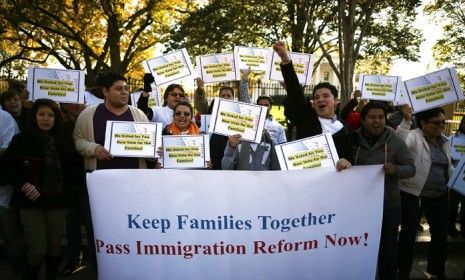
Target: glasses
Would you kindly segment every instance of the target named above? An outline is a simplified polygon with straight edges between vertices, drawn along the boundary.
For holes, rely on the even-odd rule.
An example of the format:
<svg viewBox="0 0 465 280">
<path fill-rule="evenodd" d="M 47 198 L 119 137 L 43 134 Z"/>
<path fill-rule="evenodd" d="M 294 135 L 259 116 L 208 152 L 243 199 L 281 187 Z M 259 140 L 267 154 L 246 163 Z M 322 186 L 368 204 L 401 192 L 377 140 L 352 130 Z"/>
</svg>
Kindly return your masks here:
<svg viewBox="0 0 465 280">
<path fill-rule="evenodd" d="M 184 93 L 170 92 L 169 95 L 173 97 L 175 97 L 179 96 L 180 98 L 184 98 L 185 96 L 185 94 Z"/>
<path fill-rule="evenodd" d="M 177 111 L 176 113 L 175 111 L 175 116 L 180 116 L 182 115 L 186 117 L 188 117 L 192 114 L 189 112 L 183 112 Z"/>
<path fill-rule="evenodd" d="M 437 121 L 427 121 L 427 122 L 437 126 L 442 125 L 443 127 L 446 123 L 446 121 L 444 120 L 439 120 Z"/>
</svg>

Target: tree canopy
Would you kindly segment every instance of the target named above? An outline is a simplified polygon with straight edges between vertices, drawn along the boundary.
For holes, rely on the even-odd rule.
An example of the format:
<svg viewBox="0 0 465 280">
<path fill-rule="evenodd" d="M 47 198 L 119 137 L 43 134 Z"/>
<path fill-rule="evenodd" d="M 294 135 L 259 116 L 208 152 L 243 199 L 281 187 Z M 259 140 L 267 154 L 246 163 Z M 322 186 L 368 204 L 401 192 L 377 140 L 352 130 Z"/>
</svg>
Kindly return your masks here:
<svg viewBox="0 0 465 280">
<path fill-rule="evenodd" d="M 124 74 L 135 71 L 141 73 L 141 62 L 150 56 L 156 44 L 168 41 L 170 28 L 189 11 L 195 6 L 189 1 L 173 0 L 150 0 L 140 1 L 118 0 L 58 0 L 54 1 L 38 0 L 5 0 L 0 6 L 0 12 L 5 17 L 1 20 L 2 28 L 1 34 L 3 41 L 14 47 L 16 51 L 10 50 L 10 57 L 33 62 L 42 62 L 51 56 L 62 65 L 69 69 L 82 69 L 87 71 L 86 84 L 92 84 L 98 72 L 110 69 Z M 3 64 L 10 62 L 4 59 Z"/>
<path fill-rule="evenodd" d="M 465 36 L 463 27 L 465 26 L 465 4 L 463 1 L 455 0 L 442 0 L 438 1 L 431 1 L 425 8 L 425 12 L 426 14 L 438 19 L 443 26 L 443 36 L 437 41 L 433 47 L 433 55 L 439 67 L 440 67 L 446 64 L 452 64 L 456 67 L 460 79 L 462 83 L 465 82 L 465 59 L 463 55 L 465 52 Z"/>
<path fill-rule="evenodd" d="M 404 58 L 408 60 L 416 60 L 421 40 L 420 32 L 412 27 L 416 14 L 416 9 L 422 1 L 392 0 L 331 1 L 291 0 L 265 1 L 261 0 L 241 1 L 237 0 L 215 0 L 197 10 L 183 20 L 181 25 L 173 30 L 171 38 L 167 45 L 172 49 L 186 47 L 192 55 L 230 51 L 234 45 L 244 45 L 262 47 L 270 47 L 277 39 L 285 39 L 289 44 L 292 51 L 320 54 L 320 58 L 326 58 L 331 65 L 341 84 L 341 95 L 344 100 L 350 96 L 355 66 L 358 59 L 378 56 L 382 60 L 389 61 L 396 58 Z"/>
</svg>

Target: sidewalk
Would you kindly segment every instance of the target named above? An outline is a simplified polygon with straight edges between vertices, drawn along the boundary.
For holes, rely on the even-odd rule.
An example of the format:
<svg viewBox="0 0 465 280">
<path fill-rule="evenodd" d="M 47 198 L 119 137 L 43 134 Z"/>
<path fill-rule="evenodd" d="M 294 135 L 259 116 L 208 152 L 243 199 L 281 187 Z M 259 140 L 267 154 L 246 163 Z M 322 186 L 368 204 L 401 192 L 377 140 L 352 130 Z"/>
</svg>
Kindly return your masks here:
<svg viewBox="0 0 465 280">
<path fill-rule="evenodd" d="M 459 236 L 454 238 L 449 237 L 448 242 L 448 253 L 446 265 L 446 279 L 455 279 L 460 280 L 464 279 L 465 261 L 465 239 Z M 426 272 L 427 258 L 428 243 L 430 239 L 428 230 L 418 233 L 417 240 L 414 251 L 414 258 L 413 267 L 410 276 L 411 279 L 435 279 Z M 74 275 L 64 277 L 60 277 L 57 279 L 82 280 L 92 280 L 97 279 L 95 268 L 87 263 L 85 259 L 84 259 L 83 263 L 86 267 Z M 5 280 L 16 280 L 10 270 L 4 257 L 3 245 L 0 248 L 0 279 Z M 44 271 L 42 271 L 42 278 L 38 279 L 44 279 Z"/>
</svg>

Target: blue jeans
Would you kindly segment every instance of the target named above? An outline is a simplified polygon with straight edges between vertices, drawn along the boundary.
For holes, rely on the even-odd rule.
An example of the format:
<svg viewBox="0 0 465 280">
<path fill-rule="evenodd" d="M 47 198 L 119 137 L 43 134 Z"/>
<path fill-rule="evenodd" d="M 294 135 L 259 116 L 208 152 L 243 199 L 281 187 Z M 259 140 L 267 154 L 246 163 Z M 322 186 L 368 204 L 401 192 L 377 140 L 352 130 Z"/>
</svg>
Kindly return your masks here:
<svg viewBox="0 0 465 280">
<path fill-rule="evenodd" d="M 401 191 L 402 210 L 401 215 L 401 230 L 398 245 L 398 263 L 399 273 L 403 275 L 408 275 L 411 269 L 413 260 L 413 248 L 415 241 L 418 225 L 419 224 L 421 211 L 423 211 L 426 217 L 430 228 L 431 240 L 429 245 L 427 271 L 435 275 L 444 275 L 447 250 L 448 216 L 449 216 L 448 197 L 447 193 L 435 198 L 422 197 L 418 197 L 408 193 Z"/>
</svg>

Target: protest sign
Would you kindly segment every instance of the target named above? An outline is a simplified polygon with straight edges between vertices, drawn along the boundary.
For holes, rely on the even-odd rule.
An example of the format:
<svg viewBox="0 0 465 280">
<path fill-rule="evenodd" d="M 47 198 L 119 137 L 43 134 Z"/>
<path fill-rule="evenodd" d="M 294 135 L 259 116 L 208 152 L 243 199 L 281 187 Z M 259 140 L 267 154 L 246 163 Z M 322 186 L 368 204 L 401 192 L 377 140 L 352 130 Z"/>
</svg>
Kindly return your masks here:
<svg viewBox="0 0 465 280">
<path fill-rule="evenodd" d="M 28 75 L 27 88 L 30 93 L 30 100 L 36 100 L 42 98 L 46 98 L 63 103 L 69 103 L 84 104 L 84 95 L 85 87 L 84 83 L 85 77 L 84 71 L 76 70 L 53 69 L 47 68 L 32 67 L 28 69 Z"/>
<path fill-rule="evenodd" d="M 371 75 L 361 74 L 359 77 L 359 86 L 362 95 L 361 98 L 365 99 L 387 101 L 394 101 L 400 99 L 399 96 L 401 94 L 400 89 L 398 85 L 402 82 L 400 77 L 396 76 L 375 75 Z"/>
<path fill-rule="evenodd" d="M 451 157 L 454 159 L 459 159 L 465 156 L 465 137 L 453 137 L 451 140 Z"/>
<path fill-rule="evenodd" d="M 272 50 L 265 48 L 246 47 L 240 46 L 235 46 L 234 49 L 235 63 L 236 67 L 240 70 L 250 69 L 254 72 L 263 73 L 265 78 L 268 77 L 269 65 L 271 62 L 271 56 Z"/>
<path fill-rule="evenodd" d="M 156 150 L 161 144 L 161 135 L 162 127 L 161 123 L 139 122 L 107 121 L 105 135 L 105 142 L 104 147 L 109 151 L 112 156 L 125 157 L 143 157 L 152 158 L 157 157 Z"/>
<path fill-rule="evenodd" d="M 209 139 L 208 135 L 175 135 L 169 136 L 162 136 L 163 156 L 163 166 L 166 170 L 170 168 L 175 169 L 200 168 L 207 168 L 207 163 L 210 159 L 209 143 Z"/>
<path fill-rule="evenodd" d="M 149 94 L 148 105 L 148 107 L 153 109 L 158 106 L 162 106 L 161 96 L 157 87 L 152 86 L 152 90 Z M 137 91 L 139 92 L 134 92 L 130 94 L 131 100 L 131 104 L 136 107 L 137 107 L 137 100 L 138 102 L 140 96 L 142 93 L 142 91 Z"/>
<path fill-rule="evenodd" d="M 209 129 L 209 133 L 215 133 L 228 136 L 236 134 L 241 134 L 243 140 L 258 143 L 260 143 L 264 126 L 266 116 L 268 108 L 267 107 L 220 98 L 215 98 Z"/>
<path fill-rule="evenodd" d="M 447 185 L 451 188 L 455 190 L 463 195 L 465 195 L 465 157 L 462 157 L 462 158 L 455 168 L 453 173 L 449 180 Z"/>
<path fill-rule="evenodd" d="M 240 72 L 238 67 L 237 69 L 235 65 L 234 54 L 232 53 L 225 53 L 221 54 L 217 54 L 197 56 L 196 59 L 196 63 L 199 77 L 206 83 L 221 82 L 239 80 L 240 78 Z"/>
<path fill-rule="evenodd" d="M 199 128 L 201 133 L 203 133 L 207 134 L 209 130 L 210 125 L 211 115 L 209 114 L 202 114 L 201 116 L 200 114 L 201 124 L 200 128 Z"/>
<path fill-rule="evenodd" d="M 383 209 L 384 173 L 381 165 L 371 166 L 356 166 L 338 173 L 332 168 L 286 171 L 219 171 L 197 170 L 98 170 L 87 174 L 87 179 L 97 255 L 99 279 L 203 279 L 375 279 Z"/>
<path fill-rule="evenodd" d="M 275 147 L 280 165 L 282 170 L 310 169 L 309 168 L 336 166 L 336 164 L 339 159 L 331 134 L 327 133 L 319 135 L 277 145 Z"/>
<path fill-rule="evenodd" d="M 186 49 L 184 47 L 183 49 L 171 52 L 167 54 L 160 56 L 154 58 L 143 62 L 143 66 L 147 72 L 151 73 L 155 80 L 154 82 L 157 87 L 163 84 L 169 83 L 174 81 L 194 74 L 194 69 L 192 65 L 191 61 Z"/>
<path fill-rule="evenodd" d="M 300 84 L 305 85 L 310 85 L 312 80 L 313 64 L 313 57 L 311 54 L 291 52 L 290 56 L 292 60 L 293 66 L 298 78 Z M 272 57 L 271 61 L 270 68 L 267 72 L 269 73 L 268 79 L 278 81 L 284 81 L 281 71 L 280 65 L 281 59 L 274 50 L 272 53 Z"/>
<path fill-rule="evenodd" d="M 423 111 L 432 108 L 455 102 L 465 98 L 459 82 L 455 68 L 451 67 L 440 70 L 415 78 L 408 80 L 404 82 L 408 98 L 410 105 L 414 112 Z"/>
</svg>

